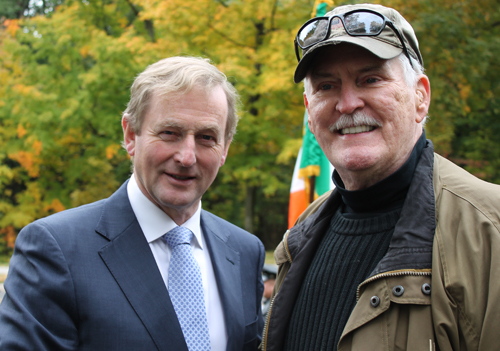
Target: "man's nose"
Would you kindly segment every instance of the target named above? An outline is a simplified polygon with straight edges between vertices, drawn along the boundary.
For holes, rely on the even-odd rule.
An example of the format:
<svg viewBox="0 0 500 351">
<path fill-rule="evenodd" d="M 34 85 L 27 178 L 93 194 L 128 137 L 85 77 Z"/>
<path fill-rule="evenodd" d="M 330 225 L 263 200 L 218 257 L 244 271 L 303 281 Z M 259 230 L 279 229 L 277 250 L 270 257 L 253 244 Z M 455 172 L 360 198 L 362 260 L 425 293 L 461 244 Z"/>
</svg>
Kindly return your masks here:
<svg viewBox="0 0 500 351">
<path fill-rule="evenodd" d="M 364 102 L 361 98 L 360 93 L 355 86 L 343 85 L 340 91 L 339 99 L 336 106 L 336 110 L 343 114 L 350 114 L 354 113 L 358 109 L 364 108 Z"/>
<path fill-rule="evenodd" d="M 196 145 L 195 136 L 189 135 L 183 139 L 180 143 L 179 148 L 174 156 L 174 160 L 182 166 L 187 167 L 193 166 L 196 162 Z"/>
</svg>

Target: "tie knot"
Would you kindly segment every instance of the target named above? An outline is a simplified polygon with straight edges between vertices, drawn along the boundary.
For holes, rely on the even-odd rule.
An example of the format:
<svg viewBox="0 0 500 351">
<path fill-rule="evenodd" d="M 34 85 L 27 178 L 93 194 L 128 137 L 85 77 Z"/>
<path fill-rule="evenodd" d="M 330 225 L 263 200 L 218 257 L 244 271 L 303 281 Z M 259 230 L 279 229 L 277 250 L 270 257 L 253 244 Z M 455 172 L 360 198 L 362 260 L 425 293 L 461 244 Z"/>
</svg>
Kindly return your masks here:
<svg viewBox="0 0 500 351">
<path fill-rule="evenodd" d="M 178 226 L 168 232 L 164 235 L 164 238 L 169 245 L 173 248 L 178 245 L 183 244 L 190 244 L 193 234 L 190 230 L 184 227 Z"/>
</svg>

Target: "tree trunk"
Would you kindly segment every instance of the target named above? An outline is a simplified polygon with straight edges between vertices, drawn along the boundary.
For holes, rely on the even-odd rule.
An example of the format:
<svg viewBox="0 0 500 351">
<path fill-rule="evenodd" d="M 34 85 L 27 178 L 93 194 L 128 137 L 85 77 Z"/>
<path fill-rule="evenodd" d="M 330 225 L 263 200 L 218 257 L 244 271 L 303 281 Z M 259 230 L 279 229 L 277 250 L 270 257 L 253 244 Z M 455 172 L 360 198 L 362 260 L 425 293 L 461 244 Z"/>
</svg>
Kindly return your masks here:
<svg viewBox="0 0 500 351">
<path fill-rule="evenodd" d="M 245 203 L 245 218 L 244 222 L 245 230 L 246 230 L 251 233 L 254 233 L 253 223 L 254 213 L 255 193 L 256 188 L 251 186 L 247 186 L 246 190 Z"/>
</svg>

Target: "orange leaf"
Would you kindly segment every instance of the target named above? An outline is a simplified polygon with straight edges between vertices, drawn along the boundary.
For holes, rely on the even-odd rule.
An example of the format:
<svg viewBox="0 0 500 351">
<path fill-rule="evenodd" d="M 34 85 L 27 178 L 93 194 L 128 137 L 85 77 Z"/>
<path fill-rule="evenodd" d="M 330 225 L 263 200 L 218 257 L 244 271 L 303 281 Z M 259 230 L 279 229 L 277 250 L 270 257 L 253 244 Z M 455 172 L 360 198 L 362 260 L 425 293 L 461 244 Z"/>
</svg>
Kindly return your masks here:
<svg viewBox="0 0 500 351">
<path fill-rule="evenodd" d="M 52 211 L 56 212 L 60 212 L 66 209 L 64 205 L 57 199 L 53 199 L 51 203 L 45 207 L 45 210 L 48 212 L 52 210 Z"/>
<path fill-rule="evenodd" d="M 120 145 L 118 144 L 110 144 L 106 149 L 106 158 L 109 160 L 113 158 L 117 153 L 120 148 Z"/>
<path fill-rule="evenodd" d="M 18 138 L 22 138 L 27 132 L 25 128 L 20 124 L 19 124 L 17 128 L 17 134 Z"/>
<path fill-rule="evenodd" d="M 35 155 L 40 155 L 42 148 L 42 142 L 37 140 L 36 139 L 33 143 L 33 147 L 35 151 Z"/>
<path fill-rule="evenodd" d="M 29 175 L 32 177 L 38 177 L 39 173 L 39 171 L 38 166 L 35 166 L 35 158 L 33 154 L 33 153 L 28 152 L 24 151 L 19 151 L 19 152 L 11 154 L 8 155 L 10 159 L 17 161 L 23 168 L 27 170 Z"/>
<path fill-rule="evenodd" d="M 14 247 L 16 236 L 16 232 L 13 226 L 7 226 L 7 227 L 0 229 L 0 235 L 4 235 L 4 239 L 8 247 L 13 249 Z"/>
<path fill-rule="evenodd" d="M 21 27 L 18 24 L 18 20 L 16 19 L 8 19 L 4 21 L 4 26 L 6 27 L 7 31 L 11 36 L 15 36 L 16 31 Z"/>
</svg>

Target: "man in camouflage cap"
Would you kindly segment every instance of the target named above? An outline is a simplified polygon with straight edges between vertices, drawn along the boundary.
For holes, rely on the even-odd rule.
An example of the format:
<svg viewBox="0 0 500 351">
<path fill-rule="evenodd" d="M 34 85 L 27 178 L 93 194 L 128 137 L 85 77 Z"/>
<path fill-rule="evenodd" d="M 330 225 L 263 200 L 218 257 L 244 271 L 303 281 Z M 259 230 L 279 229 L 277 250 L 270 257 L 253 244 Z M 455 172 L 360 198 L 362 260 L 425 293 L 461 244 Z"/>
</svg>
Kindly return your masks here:
<svg viewBox="0 0 500 351">
<path fill-rule="evenodd" d="M 321 17 L 306 22 L 298 32 L 295 43 L 296 54 L 299 61 L 294 78 L 297 83 L 304 80 L 304 97 L 309 127 L 327 157 L 335 168 L 333 178 L 336 188 L 312 203 L 287 234 L 274 253 L 279 269 L 264 331 L 262 349 L 295 351 L 338 350 L 490 350 L 498 348 L 500 335 L 497 331 L 500 320 L 500 254 L 500 187 L 480 180 L 434 152 L 432 142 L 425 137 L 424 126 L 431 98 L 429 78 L 425 74 L 416 36 L 410 24 L 396 10 L 378 5 L 361 4 L 341 6 Z"/>
</svg>

